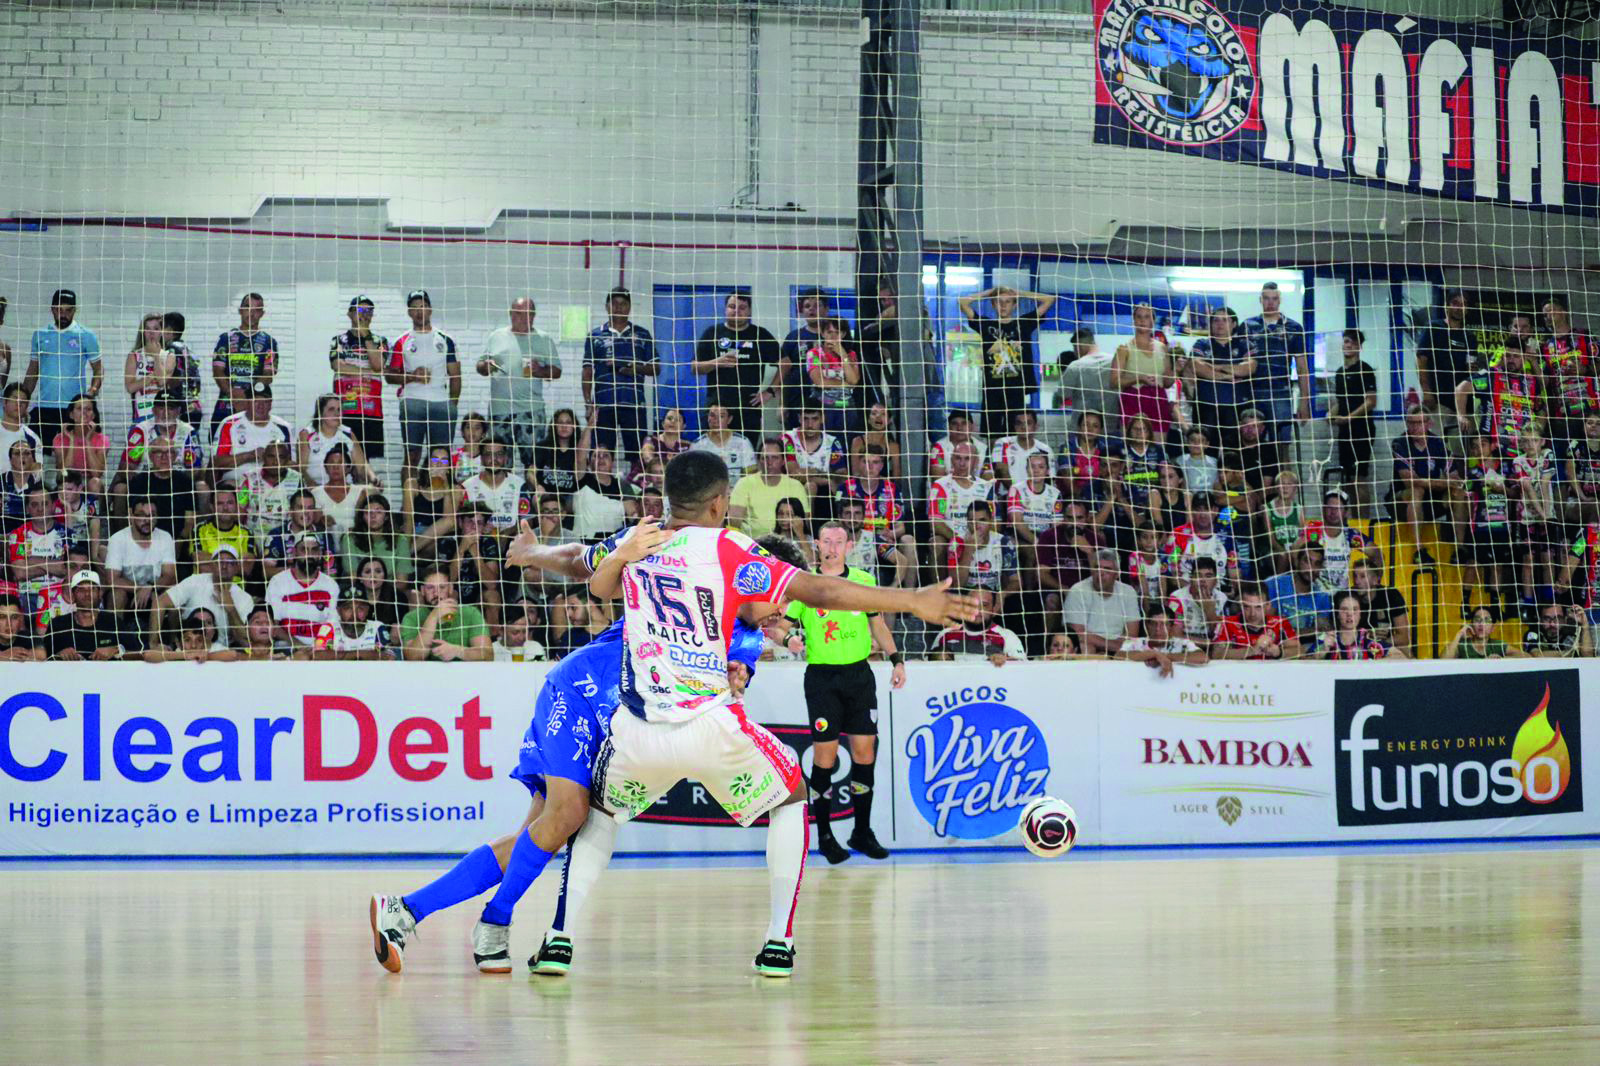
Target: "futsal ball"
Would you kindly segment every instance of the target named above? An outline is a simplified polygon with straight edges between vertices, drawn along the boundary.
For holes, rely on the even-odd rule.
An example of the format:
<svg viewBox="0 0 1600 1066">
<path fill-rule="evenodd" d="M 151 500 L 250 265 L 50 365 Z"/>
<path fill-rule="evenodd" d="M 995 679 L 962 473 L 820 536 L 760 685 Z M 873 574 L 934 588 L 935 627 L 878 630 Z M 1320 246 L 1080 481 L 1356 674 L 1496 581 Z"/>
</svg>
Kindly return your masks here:
<svg viewBox="0 0 1600 1066">
<path fill-rule="evenodd" d="M 1074 846 L 1077 834 L 1076 813 L 1070 805 L 1059 799 L 1047 796 L 1033 799 L 1023 811 L 1018 824 L 1026 847 L 1034 855 L 1044 858 L 1052 858 L 1064 855 Z"/>
</svg>

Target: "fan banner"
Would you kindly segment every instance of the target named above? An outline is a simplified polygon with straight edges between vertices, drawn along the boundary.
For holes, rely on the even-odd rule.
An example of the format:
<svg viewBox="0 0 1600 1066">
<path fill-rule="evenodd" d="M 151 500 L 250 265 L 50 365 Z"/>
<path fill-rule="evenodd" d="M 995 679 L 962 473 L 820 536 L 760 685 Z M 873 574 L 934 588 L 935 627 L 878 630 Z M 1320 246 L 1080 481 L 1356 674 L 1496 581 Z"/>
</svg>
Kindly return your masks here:
<svg viewBox="0 0 1600 1066">
<path fill-rule="evenodd" d="M 1342 7 L 1220 0 L 1095 0 L 1095 143 L 1178 152 L 1324 178 L 1443 197 L 1593 215 L 1600 206 L 1600 47 L 1565 36 L 1529 36 L 1500 24 L 1452 23 Z"/>
</svg>

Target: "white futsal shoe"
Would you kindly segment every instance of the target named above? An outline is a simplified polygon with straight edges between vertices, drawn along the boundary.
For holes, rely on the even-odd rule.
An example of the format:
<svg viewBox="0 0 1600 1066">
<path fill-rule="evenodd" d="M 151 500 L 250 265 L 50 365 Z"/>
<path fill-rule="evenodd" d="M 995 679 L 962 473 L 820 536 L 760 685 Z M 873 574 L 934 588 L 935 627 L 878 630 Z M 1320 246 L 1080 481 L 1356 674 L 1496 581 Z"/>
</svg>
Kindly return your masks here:
<svg viewBox="0 0 1600 1066">
<path fill-rule="evenodd" d="M 369 915 L 374 941 L 374 951 L 378 962 L 391 973 L 400 973 L 403 966 L 403 954 L 408 938 L 416 933 L 416 921 L 400 897 L 377 894 L 370 898 Z"/>
<path fill-rule="evenodd" d="M 509 926 L 492 924 L 479 920 L 474 927 L 472 938 L 474 959 L 480 972 L 487 974 L 510 974 L 512 967 L 509 951 Z"/>
</svg>

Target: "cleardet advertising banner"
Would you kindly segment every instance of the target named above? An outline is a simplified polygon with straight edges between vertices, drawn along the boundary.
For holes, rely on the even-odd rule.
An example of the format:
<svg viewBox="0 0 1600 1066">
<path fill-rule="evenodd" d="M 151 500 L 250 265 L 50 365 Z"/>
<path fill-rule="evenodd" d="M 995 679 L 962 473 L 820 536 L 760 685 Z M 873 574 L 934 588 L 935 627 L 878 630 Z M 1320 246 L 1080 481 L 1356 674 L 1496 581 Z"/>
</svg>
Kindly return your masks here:
<svg viewBox="0 0 1600 1066">
<path fill-rule="evenodd" d="M 1567 35 L 1528 36 L 1521 25 L 1443 22 L 1326 5 L 1283 5 L 1254 0 L 1093 0 L 1095 65 L 1095 142 L 1201 155 L 1227 161 L 1417 193 L 1593 215 L 1600 204 L 1600 49 Z"/>
<path fill-rule="evenodd" d="M 1162 679 L 1142 665 L 1078 664 L 912 664 L 906 689 L 890 693 L 886 668 L 878 669 L 880 746 L 873 825 L 895 849 L 1015 845 L 1017 817 L 1029 800 L 1048 793 L 1074 804 L 1084 844 L 1208 844 L 1593 834 L 1600 826 L 1582 780 L 1589 753 L 1581 695 L 1600 686 L 1600 663 L 1507 662 L 1467 675 L 1444 663 L 1211 664 Z M 375 854 L 462 852 L 519 825 L 530 801 L 510 777 L 544 668 L 518 664 L 373 666 L 311 663 L 86 667 L 49 663 L 0 669 L 0 856 Z M 759 851 L 761 836 L 737 829 L 700 785 L 685 781 L 623 830 L 617 845 L 624 852 Z M 811 764 L 799 666 L 768 665 L 760 670 L 745 707 Z M 841 744 L 834 817 L 851 820 L 848 745 Z"/>
</svg>

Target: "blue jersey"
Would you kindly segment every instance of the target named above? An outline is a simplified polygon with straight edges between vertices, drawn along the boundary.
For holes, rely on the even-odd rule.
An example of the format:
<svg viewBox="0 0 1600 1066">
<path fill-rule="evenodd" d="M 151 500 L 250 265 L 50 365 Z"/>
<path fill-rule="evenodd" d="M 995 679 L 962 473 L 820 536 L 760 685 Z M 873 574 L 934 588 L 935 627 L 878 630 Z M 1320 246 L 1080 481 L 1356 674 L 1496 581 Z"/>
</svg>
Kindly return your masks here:
<svg viewBox="0 0 1600 1066">
<path fill-rule="evenodd" d="M 551 775 L 570 780 L 587 789 L 592 786 L 594 757 L 609 730 L 610 718 L 619 702 L 623 623 L 620 618 L 583 647 L 563 658 L 548 674 L 536 700 L 533 718 L 520 746 L 518 764 L 509 775 L 525 784 L 533 794 L 545 794 L 545 777 Z M 728 659 L 746 664 L 753 679 L 756 662 L 765 646 L 762 631 L 736 621 Z"/>
</svg>

